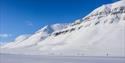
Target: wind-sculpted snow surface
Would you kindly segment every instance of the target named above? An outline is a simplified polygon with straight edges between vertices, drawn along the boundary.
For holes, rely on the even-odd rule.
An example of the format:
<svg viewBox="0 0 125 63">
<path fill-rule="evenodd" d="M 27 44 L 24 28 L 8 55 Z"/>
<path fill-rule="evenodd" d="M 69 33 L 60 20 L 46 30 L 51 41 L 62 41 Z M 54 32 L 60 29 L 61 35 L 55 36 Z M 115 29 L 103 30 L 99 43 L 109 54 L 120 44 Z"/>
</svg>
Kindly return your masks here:
<svg viewBox="0 0 125 63">
<path fill-rule="evenodd" d="M 50 33 L 48 32 L 49 26 L 46 26 L 35 33 L 27 38 L 26 38 L 22 41 L 16 41 L 9 43 L 6 45 L 1 46 L 2 53 L 14 52 L 14 50 L 19 53 L 20 51 L 23 52 L 19 54 L 24 54 L 29 51 L 35 50 L 35 53 L 38 54 L 38 53 L 40 54 L 44 53 L 47 55 L 58 55 L 83 56 L 125 56 L 125 1 L 119 1 L 111 4 L 107 4 L 100 7 L 91 12 L 90 14 L 85 17 L 81 19 L 76 20 L 74 23 L 64 24 L 57 24 L 50 26 L 52 27 L 54 31 Z"/>
</svg>

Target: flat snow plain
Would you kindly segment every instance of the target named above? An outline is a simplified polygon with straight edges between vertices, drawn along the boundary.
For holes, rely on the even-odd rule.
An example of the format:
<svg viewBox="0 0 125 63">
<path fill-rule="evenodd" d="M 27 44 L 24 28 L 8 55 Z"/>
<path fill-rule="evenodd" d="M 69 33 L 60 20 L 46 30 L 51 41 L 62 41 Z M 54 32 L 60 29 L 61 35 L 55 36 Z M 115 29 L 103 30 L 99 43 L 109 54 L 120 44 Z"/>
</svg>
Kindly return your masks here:
<svg viewBox="0 0 125 63">
<path fill-rule="evenodd" d="M 100 57 L 102 56 L 98 57 L 94 56 L 93 57 L 89 56 L 50 56 L 36 55 L 23 55 L 9 54 L 0 54 L 0 63 L 125 63 L 125 57 Z"/>
</svg>

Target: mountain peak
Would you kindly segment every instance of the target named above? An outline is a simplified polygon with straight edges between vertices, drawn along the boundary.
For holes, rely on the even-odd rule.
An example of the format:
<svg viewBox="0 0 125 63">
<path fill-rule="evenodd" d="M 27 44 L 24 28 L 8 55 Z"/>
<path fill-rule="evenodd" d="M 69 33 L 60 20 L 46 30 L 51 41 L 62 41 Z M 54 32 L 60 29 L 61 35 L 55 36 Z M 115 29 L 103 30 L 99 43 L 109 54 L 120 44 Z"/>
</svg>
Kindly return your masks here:
<svg viewBox="0 0 125 63">
<path fill-rule="evenodd" d="M 103 21 L 103 23 L 110 22 L 110 23 L 113 23 L 113 21 L 116 21 L 116 19 L 119 19 L 117 21 L 119 21 L 121 19 L 121 16 L 125 13 L 125 1 L 118 1 L 118 2 L 115 2 L 110 4 L 106 4 L 99 7 L 93 11 L 90 14 L 83 18 L 83 21 L 85 21 L 86 22 L 87 21 L 88 22 L 88 21 Z M 104 19 L 105 17 L 106 19 Z M 107 20 L 107 19 L 109 19 Z M 115 20 L 114 20 L 115 19 Z"/>
<path fill-rule="evenodd" d="M 121 0 L 121 1 L 116 2 L 112 4 L 111 3 L 112 9 L 114 9 L 120 7 L 125 7 L 125 0 Z"/>
</svg>

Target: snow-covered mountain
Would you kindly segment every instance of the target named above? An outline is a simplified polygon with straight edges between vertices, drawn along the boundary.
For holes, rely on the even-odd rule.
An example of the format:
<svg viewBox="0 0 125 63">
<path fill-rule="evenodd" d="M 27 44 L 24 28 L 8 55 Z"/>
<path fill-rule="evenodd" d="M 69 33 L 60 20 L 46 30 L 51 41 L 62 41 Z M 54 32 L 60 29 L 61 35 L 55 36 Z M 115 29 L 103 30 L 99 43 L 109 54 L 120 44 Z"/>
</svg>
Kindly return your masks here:
<svg viewBox="0 0 125 63">
<path fill-rule="evenodd" d="M 91 12 L 90 14 L 81 19 L 76 20 L 74 23 L 64 24 L 55 24 L 51 26 L 46 26 L 31 35 L 22 35 L 16 38 L 15 41 L 2 46 L 1 45 L 1 49 L 13 49 L 11 50 L 18 49 L 28 49 L 40 51 L 41 53 L 43 52 L 47 54 L 64 55 L 81 55 L 92 56 L 90 55 L 103 56 L 107 55 L 114 56 L 125 56 L 125 1 L 120 1 L 110 4 L 103 5 L 100 7 Z M 53 32 L 48 32 L 51 31 L 52 31 Z M 51 27 L 51 30 L 50 29 Z"/>
</svg>

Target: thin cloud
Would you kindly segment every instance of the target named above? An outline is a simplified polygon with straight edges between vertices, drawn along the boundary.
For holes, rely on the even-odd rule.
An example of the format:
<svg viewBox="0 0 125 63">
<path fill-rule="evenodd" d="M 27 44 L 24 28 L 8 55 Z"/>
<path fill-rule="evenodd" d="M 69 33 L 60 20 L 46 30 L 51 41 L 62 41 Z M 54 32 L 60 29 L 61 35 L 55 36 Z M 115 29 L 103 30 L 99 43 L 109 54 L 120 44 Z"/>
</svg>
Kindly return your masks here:
<svg viewBox="0 0 125 63">
<path fill-rule="evenodd" d="M 5 34 L 7 33 L 3 34 L 0 34 L 0 38 L 6 38 L 11 36 L 11 34 Z"/>
<path fill-rule="evenodd" d="M 34 26 L 33 22 L 29 21 L 27 21 L 27 25 L 30 26 Z"/>
</svg>

